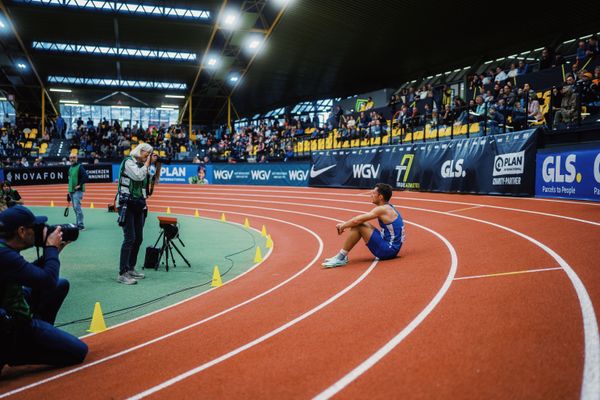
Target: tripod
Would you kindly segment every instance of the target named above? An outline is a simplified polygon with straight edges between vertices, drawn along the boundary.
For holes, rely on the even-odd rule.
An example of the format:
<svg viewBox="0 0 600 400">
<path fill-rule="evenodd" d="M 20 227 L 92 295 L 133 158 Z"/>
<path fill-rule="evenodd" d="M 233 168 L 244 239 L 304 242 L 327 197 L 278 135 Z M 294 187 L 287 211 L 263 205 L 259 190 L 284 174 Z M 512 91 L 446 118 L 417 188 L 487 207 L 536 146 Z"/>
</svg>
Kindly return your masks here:
<svg viewBox="0 0 600 400">
<path fill-rule="evenodd" d="M 174 238 L 178 240 L 181 246 L 185 247 L 185 245 L 179 236 L 177 225 L 161 225 L 162 230 L 157 240 L 154 245 L 155 249 L 162 238 L 162 245 L 159 253 L 156 271 L 160 265 L 160 260 L 165 256 L 165 261 L 166 271 L 169 272 L 169 260 L 171 260 L 174 268 L 177 266 L 173 254 L 173 248 L 191 269 L 191 265 L 174 242 Z"/>
</svg>

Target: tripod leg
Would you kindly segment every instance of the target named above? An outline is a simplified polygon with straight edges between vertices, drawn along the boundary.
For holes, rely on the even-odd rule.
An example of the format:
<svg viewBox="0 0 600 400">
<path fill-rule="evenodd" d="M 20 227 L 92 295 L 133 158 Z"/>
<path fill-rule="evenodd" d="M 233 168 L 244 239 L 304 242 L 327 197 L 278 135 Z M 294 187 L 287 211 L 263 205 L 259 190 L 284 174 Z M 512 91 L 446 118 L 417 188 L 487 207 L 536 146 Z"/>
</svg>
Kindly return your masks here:
<svg viewBox="0 0 600 400">
<path fill-rule="evenodd" d="M 191 268 L 191 266 L 189 262 L 181 252 L 178 247 L 177 247 L 175 243 L 171 243 L 173 248 L 174 248 L 184 261 L 188 266 L 189 267 Z"/>
<path fill-rule="evenodd" d="M 176 268 L 176 263 L 175 259 L 173 255 L 172 246 L 175 245 L 171 242 L 173 241 L 169 241 L 168 246 L 168 251 L 170 255 L 173 265 L 174 268 Z"/>
</svg>

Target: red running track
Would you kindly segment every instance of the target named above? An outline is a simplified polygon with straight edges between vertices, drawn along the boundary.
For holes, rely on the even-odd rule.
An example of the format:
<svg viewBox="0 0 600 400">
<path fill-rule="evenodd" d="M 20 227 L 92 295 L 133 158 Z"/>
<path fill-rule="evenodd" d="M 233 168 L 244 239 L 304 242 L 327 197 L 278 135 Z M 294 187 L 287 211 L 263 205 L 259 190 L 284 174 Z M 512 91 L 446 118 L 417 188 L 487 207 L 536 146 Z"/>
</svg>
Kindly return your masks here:
<svg viewBox="0 0 600 400">
<path fill-rule="evenodd" d="M 326 271 L 319 266 L 323 259 L 335 253 L 342 246 L 334 224 L 371 208 L 365 191 L 303 188 L 202 186 L 161 186 L 149 203 L 152 210 L 192 215 L 197 208 L 203 216 L 218 218 L 224 211 L 230 221 L 241 223 L 247 215 L 255 226 L 267 225 L 274 242 L 273 253 L 258 267 L 237 280 L 171 308 L 85 339 L 91 351 L 83 366 L 48 370 L 36 368 L 7 369 L 0 385 L 0 397 L 19 398 L 249 398 L 437 398 L 600 399 L 600 367 L 597 310 L 600 299 L 599 259 L 600 253 L 600 204 L 496 197 L 395 192 L 393 199 L 407 222 L 407 241 L 397 259 L 377 263 L 361 243 L 352 253 L 349 266 Z M 29 205 L 62 204 L 64 185 L 19 189 Z M 104 205 L 114 197 L 115 187 L 107 184 L 90 186 L 83 202 Z"/>
</svg>

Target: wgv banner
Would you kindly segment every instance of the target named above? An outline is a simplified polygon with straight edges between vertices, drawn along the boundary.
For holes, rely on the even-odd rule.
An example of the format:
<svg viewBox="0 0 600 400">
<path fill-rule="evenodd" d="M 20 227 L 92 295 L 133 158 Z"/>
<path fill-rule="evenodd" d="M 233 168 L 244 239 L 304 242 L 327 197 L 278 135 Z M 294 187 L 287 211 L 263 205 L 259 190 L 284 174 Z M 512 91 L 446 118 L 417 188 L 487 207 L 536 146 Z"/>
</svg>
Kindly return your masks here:
<svg viewBox="0 0 600 400">
<path fill-rule="evenodd" d="M 213 164 L 213 183 L 220 184 L 261 185 L 296 186 L 308 186 L 309 163 L 282 163 L 280 164 Z"/>
<path fill-rule="evenodd" d="M 537 157 L 536 180 L 536 197 L 552 197 L 600 201 L 600 147 L 592 148 L 575 150 L 555 149 L 538 153 Z"/>
<path fill-rule="evenodd" d="M 524 196 L 533 194 L 535 173 L 535 129 L 513 133 L 482 137 L 425 143 L 417 143 L 382 147 L 323 151 L 313 152 L 309 183 L 312 186 L 371 188 L 378 182 L 384 182 L 400 189 L 448 192 L 491 194 L 503 194 Z"/>
</svg>

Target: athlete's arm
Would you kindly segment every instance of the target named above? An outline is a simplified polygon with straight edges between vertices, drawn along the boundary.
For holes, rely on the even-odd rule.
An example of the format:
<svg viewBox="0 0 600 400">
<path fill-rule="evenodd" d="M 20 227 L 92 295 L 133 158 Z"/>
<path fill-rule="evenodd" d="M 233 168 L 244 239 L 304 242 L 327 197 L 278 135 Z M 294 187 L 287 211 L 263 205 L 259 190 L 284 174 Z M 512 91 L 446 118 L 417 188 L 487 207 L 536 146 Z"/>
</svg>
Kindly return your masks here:
<svg viewBox="0 0 600 400">
<path fill-rule="evenodd" d="M 345 230 L 359 225 L 363 223 L 377 218 L 385 213 L 385 207 L 379 206 L 374 208 L 374 209 L 367 213 L 356 216 L 349 220 L 343 223 L 337 224 L 336 227 L 339 235 Z"/>
</svg>

